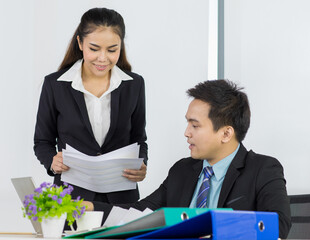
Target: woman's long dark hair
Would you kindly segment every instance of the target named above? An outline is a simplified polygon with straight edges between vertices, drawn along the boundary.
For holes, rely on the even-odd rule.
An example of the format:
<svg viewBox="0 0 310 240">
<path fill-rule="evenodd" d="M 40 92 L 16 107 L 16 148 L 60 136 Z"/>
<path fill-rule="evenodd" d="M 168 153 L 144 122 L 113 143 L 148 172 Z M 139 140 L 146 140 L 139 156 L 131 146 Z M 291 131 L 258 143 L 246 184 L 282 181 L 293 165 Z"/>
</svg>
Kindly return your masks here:
<svg viewBox="0 0 310 240">
<path fill-rule="evenodd" d="M 83 58 L 83 54 L 79 47 L 77 40 L 77 35 L 82 43 L 86 36 L 94 31 L 99 27 L 112 27 L 115 33 L 118 34 L 121 40 L 121 45 L 120 56 L 118 61 L 116 65 L 123 70 L 131 71 L 131 66 L 127 59 L 126 54 L 124 42 L 125 32 L 125 26 L 124 21 L 121 15 L 115 11 L 110 9 L 104 8 L 93 8 L 84 13 L 81 19 L 80 23 L 75 32 L 68 47 L 67 51 L 63 60 L 60 65 L 58 70 L 64 69 L 70 67 L 78 60 Z"/>
</svg>

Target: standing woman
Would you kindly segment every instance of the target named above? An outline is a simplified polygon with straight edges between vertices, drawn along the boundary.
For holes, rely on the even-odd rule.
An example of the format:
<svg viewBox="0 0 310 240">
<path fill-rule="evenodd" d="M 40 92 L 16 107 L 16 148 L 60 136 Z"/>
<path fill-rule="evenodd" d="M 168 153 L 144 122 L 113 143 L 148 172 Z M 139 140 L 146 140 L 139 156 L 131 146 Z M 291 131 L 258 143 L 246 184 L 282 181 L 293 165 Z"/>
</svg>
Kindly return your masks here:
<svg viewBox="0 0 310 240">
<path fill-rule="evenodd" d="M 54 184 L 61 185 L 61 173 L 70 169 L 63 164 L 62 151 L 67 144 L 88 155 L 95 156 L 109 152 L 136 142 L 140 145 L 139 157 L 145 158 L 140 169 L 125 170 L 123 175 L 132 181 L 138 182 L 144 180 L 146 174 L 147 150 L 145 126 L 145 90 L 143 78 L 139 75 L 131 72 L 131 66 L 127 60 L 124 41 L 125 33 L 125 26 L 122 16 L 114 10 L 103 8 L 96 8 L 88 10 L 82 17 L 81 21 L 74 34 L 67 51 L 58 71 L 45 77 L 40 98 L 34 137 L 34 148 L 35 154 L 50 176 L 54 176 Z M 139 197 L 139 189 L 106 193 L 98 193 L 74 185 L 73 198 L 80 196 L 86 200 L 94 200 L 111 203 L 128 203 L 137 201 Z"/>
</svg>

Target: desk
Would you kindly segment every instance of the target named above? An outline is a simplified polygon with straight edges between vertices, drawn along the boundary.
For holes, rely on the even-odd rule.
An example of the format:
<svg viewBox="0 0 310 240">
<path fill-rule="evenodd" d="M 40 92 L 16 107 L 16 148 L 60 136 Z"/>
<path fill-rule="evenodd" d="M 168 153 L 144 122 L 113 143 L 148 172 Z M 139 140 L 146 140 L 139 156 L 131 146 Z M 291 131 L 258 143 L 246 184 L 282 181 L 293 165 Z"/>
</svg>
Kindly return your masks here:
<svg viewBox="0 0 310 240">
<path fill-rule="evenodd" d="M 33 239 L 42 240 L 44 239 L 42 235 L 38 236 L 36 234 L 32 233 L 0 233 L 0 238 L 1 240 L 4 239 L 14 240 L 29 239 Z"/>
<path fill-rule="evenodd" d="M 18 233 L 14 234 L 15 233 L 6 234 L 0 233 L 0 240 L 4 239 L 15 240 L 21 240 L 25 239 L 27 240 L 31 239 L 42 240 L 60 240 L 61 238 L 60 239 L 52 238 L 43 238 L 43 236 L 37 236 L 34 234 L 21 234 L 23 233 L 17 234 Z M 103 239 L 106 240 L 117 240 L 115 239 Z M 280 238 L 277 240 L 281 240 Z M 281 239 L 284 240 L 286 239 Z M 299 239 L 294 239 L 297 240 Z M 123 238 L 122 240 L 124 240 Z"/>
<path fill-rule="evenodd" d="M 59 240 L 62 238 L 43 238 L 43 236 L 42 235 L 38 236 L 34 234 L 28 233 L 1 233 L 0 231 L 0 240 L 4 239 L 11 240 L 24 240 L 22 239 L 28 240 L 32 239 L 41 240 Z"/>
<path fill-rule="evenodd" d="M 30 233 L 0 233 L 0 239 L 18 240 L 25 239 L 44 239 L 43 236 L 38 237 L 33 233 L 34 234 Z"/>
</svg>

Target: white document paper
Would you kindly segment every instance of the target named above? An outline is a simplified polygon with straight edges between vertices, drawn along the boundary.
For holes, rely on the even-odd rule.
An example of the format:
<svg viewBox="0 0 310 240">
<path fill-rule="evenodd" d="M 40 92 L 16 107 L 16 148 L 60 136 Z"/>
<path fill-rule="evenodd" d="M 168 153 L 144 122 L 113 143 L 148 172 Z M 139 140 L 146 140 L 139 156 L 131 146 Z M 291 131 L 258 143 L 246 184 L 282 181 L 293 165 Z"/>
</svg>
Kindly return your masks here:
<svg viewBox="0 0 310 240">
<path fill-rule="evenodd" d="M 140 169 L 142 164 L 143 158 L 138 158 L 139 154 L 139 145 L 136 143 L 99 156 L 89 156 L 80 152 L 67 144 L 65 149 L 63 149 L 63 163 L 71 168 L 67 171 L 62 173 L 61 178 L 62 181 L 88 189 L 92 191 L 103 193 L 135 189 L 137 184 L 122 176 L 124 169 Z"/>
<path fill-rule="evenodd" d="M 133 208 L 130 208 L 127 212 L 127 213 L 123 215 L 123 216 L 120 220 L 118 224 L 119 225 L 125 224 L 127 223 L 135 220 L 149 214 L 153 212 L 151 209 L 147 208 L 143 211 L 138 210 Z"/>
<path fill-rule="evenodd" d="M 114 226 L 118 226 L 122 218 L 127 212 L 129 210 L 115 206 L 113 206 L 106 220 L 103 225 L 104 226 L 109 227 Z"/>
<path fill-rule="evenodd" d="M 142 217 L 149 214 L 153 212 L 151 209 L 147 208 L 143 211 L 138 210 L 134 208 L 126 209 L 121 208 L 116 206 L 113 206 L 106 220 L 103 225 L 107 227 L 116 226 L 122 225 Z"/>
</svg>

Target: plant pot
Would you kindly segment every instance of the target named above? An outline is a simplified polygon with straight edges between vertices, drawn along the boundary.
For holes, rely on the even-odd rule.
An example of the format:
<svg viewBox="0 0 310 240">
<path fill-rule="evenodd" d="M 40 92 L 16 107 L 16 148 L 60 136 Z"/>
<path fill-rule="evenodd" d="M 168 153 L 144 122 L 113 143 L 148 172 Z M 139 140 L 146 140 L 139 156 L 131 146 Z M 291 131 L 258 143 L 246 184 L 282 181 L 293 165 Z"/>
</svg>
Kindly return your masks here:
<svg viewBox="0 0 310 240">
<path fill-rule="evenodd" d="M 63 232 L 65 221 L 66 221 L 67 213 L 63 213 L 60 217 L 55 217 L 43 218 L 41 223 L 43 236 L 45 238 L 61 238 Z"/>
</svg>

